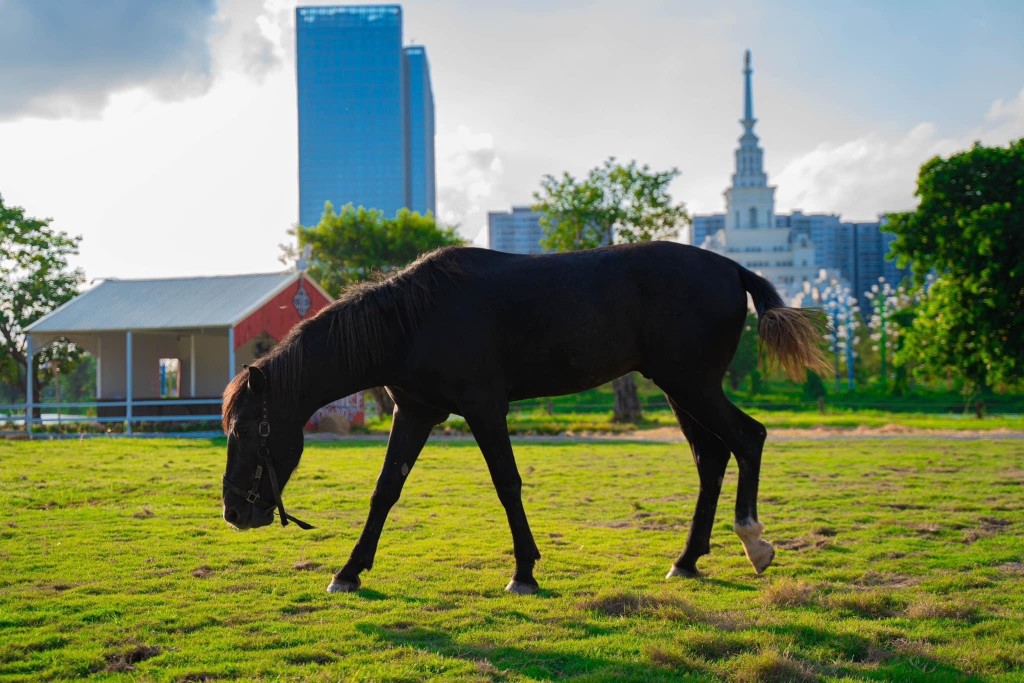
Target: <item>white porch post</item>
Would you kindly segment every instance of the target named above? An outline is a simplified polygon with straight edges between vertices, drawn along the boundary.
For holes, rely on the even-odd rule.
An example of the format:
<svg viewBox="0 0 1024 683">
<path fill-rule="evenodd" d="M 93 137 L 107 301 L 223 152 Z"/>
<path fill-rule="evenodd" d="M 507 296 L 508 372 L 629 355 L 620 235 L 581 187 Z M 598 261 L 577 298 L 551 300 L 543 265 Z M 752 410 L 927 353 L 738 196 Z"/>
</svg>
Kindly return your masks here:
<svg viewBox="0 0 1024 683">
<path fill-rule="evenodd" d="M 96 397 L 98 401 L 102 396 L 102 337 L 97 335 L 96 342 Z"/>
<path fill-rule="evenodd" d="M 133 333 L 127 330 L 126 335 L 126 389 L 125 434 L 132 435 L 132 411 L 133 389 Z"/>
<path fill-rule="evenodd" d="M 31 335 L 26 335 L 26 400 L 25 419 L 26 431 L 30 436 L 32 433 L 32 424 L 34 407 L 33 394 L 34 354 L 33 344 Z"/>
<path fill-rule="evenodd" d="M 235 353 L 235 332 L 233 326 L 228 328 L 228 348 L 229 352 L 228 359 L 229 360 L 228 367 L 228 383 L 234 378 L 236 358 Z"/>
<path fill-rule="evenodd" d="M 196 393 L 196 363 L 195 340 L 195 334 L 190 335 L 190 354 L 189 358 L 190 370 L 190 397 L 195 399 Z"/>
</svg>

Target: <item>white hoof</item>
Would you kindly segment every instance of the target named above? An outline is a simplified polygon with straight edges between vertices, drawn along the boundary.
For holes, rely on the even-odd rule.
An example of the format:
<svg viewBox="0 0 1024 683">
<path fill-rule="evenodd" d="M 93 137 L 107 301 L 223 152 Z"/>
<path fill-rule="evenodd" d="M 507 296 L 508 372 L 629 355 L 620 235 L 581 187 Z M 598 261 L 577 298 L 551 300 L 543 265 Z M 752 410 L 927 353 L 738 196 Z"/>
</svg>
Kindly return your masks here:
<svg viewBox="0 0 1024 683">
<path fill-rule="evenodd" d="M 772 544 L 762 539 L 758 539 L 755 548 L 745 547 L 747 557 L 753 567 L 758 575 L 762 574 L 771 564 L 775 555 L 775 551 Z"/>
<path fill-rule="evenodd" d="M 513 579 L 508 584 L 505 588 L 506 591 L 513 594 L 522 595 L 533 595 L 537 593 L 539 589 L 538 586 L 519 582 Z"/>
<path fill-rule="evenodd" d="M 339 580 L 335 579 L 327 588 L 327 593 L 340 593 L 338 592 L 347 593 L 357 591 L 360 587 L 358 582 L 354 583 L 350 581 Z"/>
<path fill-rule="evenodd" d="M 764 572 L 771 564 L 775 555 L 775 550 L 771 543 L 761 538 L 764 528 L 761 522 L 749 521 L 741 524 L 737 523 L 734 527 L 735 532 L 743 544 L 746 556 L 758 575 Z"/>
<path fill-rule="evenodd" d="M 673 564 L 665 579 L 671 579 L 676 577 L 691 578 L 696 578 L 700 576 L 700 572 L 691 572 L 680 568 Z"/>
</svg>

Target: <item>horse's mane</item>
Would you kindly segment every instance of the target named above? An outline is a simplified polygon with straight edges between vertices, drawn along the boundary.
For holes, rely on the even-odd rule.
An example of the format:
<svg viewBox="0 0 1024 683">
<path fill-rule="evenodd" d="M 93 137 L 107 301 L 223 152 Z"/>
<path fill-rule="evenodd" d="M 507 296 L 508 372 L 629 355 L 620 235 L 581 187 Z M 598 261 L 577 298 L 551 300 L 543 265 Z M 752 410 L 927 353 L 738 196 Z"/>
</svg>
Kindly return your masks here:
<svg viewBox="0 0 1024 683">
<path fill-rule="evenodd" d="M 296 324 L 282 340 L 264 356 L 254 361 L 253 365 L 263 371 L 275 401 L 295 404 L 303 384 L 304 337 L 308 334 L 323 334 L 325 342 L 340 370 L 356 375 L 383 361 L 388 335 L 396 332 L 405 338 L 417 330 L 425 314 L 433 304 L 437 285 L 443 280 L 455 280 L 463 275 L 456 258 L 457 248 L 447 247 L 424 255 L 402 270 L 371 280 L 350 285 L 343 290 L 337 300 L 323 309 L 314 317 Z M 226 434 L 246 383 L 247 373 L 239 373 L 226 387 L 222 400 L 222 425 Z"/>
</svg>

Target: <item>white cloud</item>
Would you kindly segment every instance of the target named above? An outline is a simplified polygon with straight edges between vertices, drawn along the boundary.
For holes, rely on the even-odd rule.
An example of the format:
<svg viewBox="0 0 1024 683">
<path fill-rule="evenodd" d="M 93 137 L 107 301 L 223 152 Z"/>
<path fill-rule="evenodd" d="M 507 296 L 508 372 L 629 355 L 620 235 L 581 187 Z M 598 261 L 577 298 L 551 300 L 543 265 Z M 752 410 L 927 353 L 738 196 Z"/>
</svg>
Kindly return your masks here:
<svg viewBox="0 0 1024 683">
<path fill-rule="evenodd" d="M 284 66 L 291 48 L 289 24 L 293 5 L 271 0 L 260 4 L 231 0 L 221 3 L 208 44 L 213 78 L 209 91 L 183 101 L 169 102 L 144 83 L 111 93 L 94 119 L 25 119 L 0 123 L 0 189 L 7 203 L 24 207 L 30 215 L 54 218 L 54 227 L 84 237 L 75 265 L 84 266 L 88 277 L 146 277 L 279 270 L 278 247 L 297 214 L 295 91 L 292 71 Z"/>
<path fill-rule="evenodd" d="M 501 206 L 505 200 L 501 185 L 504 169 L 504 164 L 495 147 L 494 138 L 490 133 L 473 131 L 467 125 L 459 124 L 453 140 L 444 139 L 442 134 L 438 136 L 437 148 L 448 150 L 444 157 L 438 159 L 438 217 L 441 222 L 451 225 L 458 224 L 463 235 L 471 239 L 478 236 L 480 231 L 486 224 L 485 212 L 490 207 Z"/>
<path fill-rule="evenodd" d="M 1002 145 L 1024 135 L 1024 88 L 1016 98 L 1007 102 L 996 100 L 985 115 L 985 124 L 959 135 L 941 136 L 933 123 L 920 123 L 896 139 L 873 133 L 840 143 L 824 143 L 790 161 L 774 179 L 778 189 L 777 203 L 780 210 L 801 209 L 805 211 L 838 212 L 848 219 L 872 219 L 880 213 L 912 209 L 916 203 L 914 195 L 919 167 L 930 158 L 937 155 L 945 156 L 970 147 L 975 140 L 992 145 Z"/>
</svg>

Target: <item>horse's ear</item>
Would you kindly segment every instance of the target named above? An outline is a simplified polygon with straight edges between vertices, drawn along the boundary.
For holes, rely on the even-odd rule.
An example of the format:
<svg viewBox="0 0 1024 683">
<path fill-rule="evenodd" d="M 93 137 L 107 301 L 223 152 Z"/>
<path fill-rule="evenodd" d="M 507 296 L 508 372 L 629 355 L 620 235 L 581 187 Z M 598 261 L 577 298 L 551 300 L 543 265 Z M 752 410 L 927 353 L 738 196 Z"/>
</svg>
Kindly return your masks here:
<svg viewBox="0 0 1024 683">
<path fill-rule="evenodd" d="M 248 366 L 247 385 L 251 391 L 258 394 L 263 392 L 266 388 L 267 381 L 264 372 L 257 366 Z"/>
</svg>

